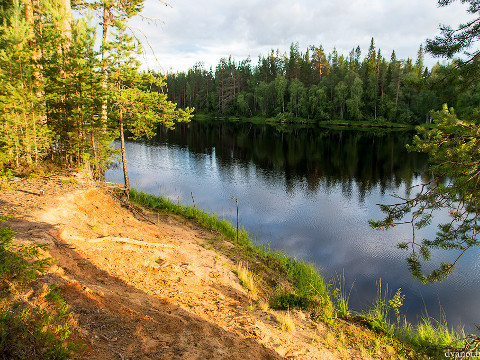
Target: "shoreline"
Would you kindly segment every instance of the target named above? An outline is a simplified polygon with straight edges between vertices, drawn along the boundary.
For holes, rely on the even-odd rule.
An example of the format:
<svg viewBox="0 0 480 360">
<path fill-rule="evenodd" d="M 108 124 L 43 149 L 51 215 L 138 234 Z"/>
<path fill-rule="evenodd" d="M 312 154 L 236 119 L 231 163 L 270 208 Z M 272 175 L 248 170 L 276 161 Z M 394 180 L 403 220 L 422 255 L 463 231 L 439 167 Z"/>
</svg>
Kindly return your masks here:
<svg viewBox="0 0 480 360">
<path fill-rule="evenodd" d="M 408 323 L 405 319 L 394 321 L 394 315 L 401 307 L 404 298 L 399 289 L 391 298 L 380 298 L 372 299 L 372 306 L 362 311 L 354 311 L 348 308 L 348 294 L 344 284 L 327 284 L 314 265 L 292 257 L 286 253 L 273 250 L 267 245 L 259 245 L 252 240 L 242 227 L 240 241 L 241 251 L 252 252 L 264 260 L 270 258 L 276 259 L 281 256 L 284 261 L 277 264 L 284 267 L 289 261 L 292 267 L 297 263 L 310 268 L 325 286 L 324 299 L 328 299 L 328 304 L 323 301 L 323 306 L 328 305 L 319 319 L 327 324 L 340 320 L 370 329 L 377 333 L 387 335 L 395 344 L 398 340 L 404 347 L 407 343 L 421 353 L 423 348 L 432 350 L 440 356 L 444 353 L 438 349 L 443 348 L 442 342 L 447 340 L 454 341 L 465 338 L 465 334 L 449 328 L 447 324 L 425 315 L 418 314 L 419 322 L 415 324 Z M 152 211 L 163 211 L 183 216 L 210 230 L 219 231 L 226 236 L 235 244 L 235 230 L 234 225 L 222 219 L 218 219 L 216 214 L 212 214 L 194 207 L 181 205 L 161 196 L 150 195 L 131 189 L 131 201 Z M 270 302 L 270 306 L 285 310 L 295 308 L 306 310 L 311 309 L 312 302 L 296 295 L 297 288 L 292 291 Z M 217 221 L 222 222 L 222 227 L 218 229 L 215 225 Z M 299 279 L 291 279 L 295 285 Z M 425 339 L 423 333 L 431 333 Z M 216 250 L 224 251 L 223 247 Z M 276 267 L 277 272 L 280 267 Z"/>
<path fill-rule="evenodd" d="M 376 316 L 374 311 L 387 311 L 388 301 L 376 304 L 368 314 L 358 314 L 348 309 L 348 297 L 341 285 L 335 290 L 327 285 L 312 265 L 254 243 L 242 228 L 236 242 L 236 228 L 230 223 L 199 209 L 176 204 L 166 199 L 133 191 L 130 200 L 120 197 L 121 186 L 88 181 L 77 174 L 65 176 L 47 176 L 36 179 L 16 178 L 1 179 L 0 201 L 10 206 L 1 212 L 14 211 L 14 216 L 4 224 L 17 232 L 16 241 L 26 242 L 39 241 L 49 246 L 48 253 L 57 260 L 54 266 L 33 283 L 31 292 L 35 299 L 43 299 L 37 282 L 55 286 L 55 297 L 70 310 L 72 336 L 86 348 L 69 358 L 108 360 L 116 356 L 129 357 L 143 355 L 148 358 L 171 359 L 200 356 L 223 360 L 226 351 L 232 359 L 259 358 L 282 359 L 292 357 L 299 359 L 400 359 L 409 354 L 415 358 L 423 358 L 423 354 L 439 354 L 442 348 L 441 326 L 433 334 L 436 338 L 419 337 L 412 328 L 402 336 L 387 319 Z"/>
<path fill-rule="evenodd" d="M 275 118 L 259 117 L 260 116 L 250 117 L 222 116 L 211 114 L 195 114 L 192 121 L 215 121 L 238 122 L 249 122 L 255 124 L 283 125 L 288 126 L 314 126 L 328 128 L 337 128 L 341 129 L 346 128 L 354 130 L 382 129 L 392 131 L 409 131 L 414 130 L 416 126 L 422 126 L 426 124 L 415 125 L 396 123 L 385 121 L 380 122 L 368 121 L 323 120 L 319 120 L 303 119 L 299 118 L 295 120 L 284 120 Z"/>
</svg>

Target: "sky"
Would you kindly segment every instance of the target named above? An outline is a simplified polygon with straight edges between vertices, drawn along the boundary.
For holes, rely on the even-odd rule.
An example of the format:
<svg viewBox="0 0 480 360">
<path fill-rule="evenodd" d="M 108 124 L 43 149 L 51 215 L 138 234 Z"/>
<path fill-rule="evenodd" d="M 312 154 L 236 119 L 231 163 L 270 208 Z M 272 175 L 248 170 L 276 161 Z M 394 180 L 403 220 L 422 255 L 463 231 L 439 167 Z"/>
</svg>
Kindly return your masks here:
<svg viewBox="0 0 480 360">
<path fill-rule="evenodd" d="M 373 36 L 376 48 L 381 50 L 384 57 L 389 60 L 393 49 L 399 59 L 416 58 L 420 44 L 425 44 L 425 40 L 440 34 L 439 24 L 455 26 L 472 18 L 466 11 L 466 6 L 457 1 L 446 7 L 437 7 L 437 0 L 296 0 L 168 0 L 169 7 L 159 0 L 146 0 L 143 15 L 161 21 L 152 21 L 138 16 L 130 21 L 132 28 L 138 29 L 138 37 L 142 39 L 146 52 L 142 59 L 144 68 L 164 72 L 186 71 L 196 63 L 202 62 L 206 69 L 216 66 L 220 58 L 231 56 L 238 62 L 251 56 L 253 66 L 257 64 L 259 55 L 267 55 L 272 49 L 287 53 L 291 43 L 298 42 L 302 53 L 311 45 L 322 46 L 328 55 L 335 47 L 339 53 L 347 56 L 351 49 L 359 45 L 362 50 L 362 59 L 366 54 Z M 426 56 L 425 65 L 431 67 L 437 62 L 445 60 Z"/>
</svg>

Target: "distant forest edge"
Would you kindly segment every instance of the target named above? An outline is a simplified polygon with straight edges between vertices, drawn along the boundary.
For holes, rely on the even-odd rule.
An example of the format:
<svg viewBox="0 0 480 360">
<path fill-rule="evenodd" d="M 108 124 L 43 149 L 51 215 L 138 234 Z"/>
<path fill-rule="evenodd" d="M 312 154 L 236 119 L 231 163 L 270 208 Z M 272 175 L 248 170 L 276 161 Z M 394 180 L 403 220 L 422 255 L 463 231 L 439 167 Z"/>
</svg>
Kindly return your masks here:
<svg viewBox="0 0 480 360">
<path fill-rule="evenodd" d="M 443 104 L 453 107 L 461 118 L 471 119 L 477 116 L 480 103 L 479 84 L 471 82 L 468 86 L 455 71 L 455 61 L 442 65 L 438 63 L 430 69 L 424 66 L 424 47 L 420 45 L 415 62 L 409 58 L 405 60 L 397 59 L 394 50 L 387 62 L 380 49 L 376 49 L 373 37 L 367 55 L 361 60 L 362 55 L 360 47 L 353 48 L 347 57 L 338 53 L 335 48 L 328 56 L 321 47 L 311 46 L 301 53 L 298 43 L 291 44 L 289 54 L 273 50 L 266 56 L 259 56 L 257 65 L 252 65 L 251 57 L 237 63 L 233 57 L 221 58 L 215 69 L 207 69 L 199 62 L 186 72 L 166 73 L 169 100 L 178 104 L 180 108 L 194 107 L 198 113 L 246 117 L 260 116 L 273 117 L 281 121 L 294 121 L 298 119 L 307 119 L 313 121 L 337 120 L 390 122 L 408 124 L 431 123 L 430 111 L 441 109 Z"/>
</svg>

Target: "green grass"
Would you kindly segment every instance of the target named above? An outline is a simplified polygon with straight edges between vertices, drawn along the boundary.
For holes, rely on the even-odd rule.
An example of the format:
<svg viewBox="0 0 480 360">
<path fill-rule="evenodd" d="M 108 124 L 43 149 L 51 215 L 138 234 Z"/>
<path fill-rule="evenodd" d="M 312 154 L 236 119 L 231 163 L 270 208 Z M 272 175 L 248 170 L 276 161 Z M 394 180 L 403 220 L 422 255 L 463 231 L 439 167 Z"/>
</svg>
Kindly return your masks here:
<svg viewBox="0 0 480 360">
<path fill-rule="evenodd" d="M 197 208 L 176 203 L 164 197 L 151 195 L 131 189 L 130 196 L 131 201 L 149 209 L 166 211 L 183 216 L 208 229 L 218 232 L 237 245 L 249 256 L 264 259 L 280 266 L 293 286 L 293 290 L 287 289 L 278 289 L 278 294 L 270 302 L 270 307 L 279 309 L 294 308 L 316 308 L 321 318 L 331 318 L 333 314 L 333 308 L 325 281 L 319 272 L 315 269 L 314 265 L 294 258 L 287 254 L 256 243 L 250 238 L 244 227 L 239 230 L 238 243 L 236 239 L 236 227 L 224 219 L 218 218 L 216 214 L 211 214 Z"/>
<path fill-rule="evenodd" d="M 445 353 L 448 349 L 457 350 L 468 348 L 469 344 L 465 340 L 466 337 L 464 331 L 457 331 L 449 327 L 445 320 L 441 322 L 434 319 L 427 315 L 422 316 L 421 320 L 418 324 L 414 325 L 401 318 L 400 309 L 403 304 L 404 297 L 401 293 L 401 289 L 398 289 L 392 297 L 388 292 L 388 288 L 382 292 L 382 287 L 380 280 L 377 285 L 377 296 L 373 302 L 372 306 L 367 311 L 356 314 L 362 318 L 373 331 L 383 336 L 398 339 L 420 354 L 424 354 L 431 358 L 445 358 Z M 470 357 L 476 359 L 479 357 Z"/>
<path fill-rule="evenodd" d="M 349 308 L 349 301 L 352 287 L 347 294 L 346 281 L 344 273 L 343 271 L 341 276 L 337 274 L 336 278 L 333 279 L 332 294 L 333 299 L 334 299 L 336 315 L 339 317 L 347 319 L 351 316 L 351 311 Z"/>
<path fill-rule="evenodd" d="M 59 291 L 52 287 L 47 294 L 37 293 L 35 298 L 27 299 L 35 292 L 30 286 L 46 269 L 52 263 L 52 259 L 41 257 L 44 247 L 36 244 L 26 246 L 14 245 L 13 240 L 15 233 L 9 228 L 5 227 L 0 229 L 0 353 L 4 358 L 19 359 L 69 359 L 74 352 L 79 350 L 80 346 L 69 341 L 71 331 L 69 323 L 73 320 L 65 302 L 60 296 Z M 6 218 L 0 218 L 1 222 Z"/>
</svg>

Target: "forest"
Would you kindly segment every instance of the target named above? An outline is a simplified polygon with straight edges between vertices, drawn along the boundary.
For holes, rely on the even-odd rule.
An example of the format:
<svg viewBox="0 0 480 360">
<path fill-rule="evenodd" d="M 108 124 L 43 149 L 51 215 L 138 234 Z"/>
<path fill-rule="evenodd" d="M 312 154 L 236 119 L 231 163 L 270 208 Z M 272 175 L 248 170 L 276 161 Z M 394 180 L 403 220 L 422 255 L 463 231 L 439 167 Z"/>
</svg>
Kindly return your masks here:
<svg viewBox="0 0 480 360">
<path fill-rule="evenodd" d="M 122 139 L 122 157 L 125 164 L 124 133 L 135 138 L 153 136 L 161 124 L 171 127 L 178 121 L 188 121 L 193 112 L 229 116 L 275 118 L 280 121 L 358 120 L 412 124 L 431 123 L 431 110 L 440 110 L 445 103 L 455 108 L 459 117 L 467 120 L 477 118 L 479 108 L 478 83 L 465 81 L 465 76 L 457 71 L 456 60 L 428 69 L 424 64 L 424 47 L 420 45 L 415 61 L 411 59 L 400 60 L 393 51 L 388 62 L 373 39 L 365 56 L 357 45 L 346 57 L 334 50 L 328 55 L 321 46 L 310 46 L 303 53 L 297 44 L 291 44 L 289 54 L 272 50 L 268 55 L 259 57 L 257 65 L 253 65 L 251 58 L 238 62 L 231 57 L 221 59 L 215 69 L 205 69 L 201 62 L 185 72 L 161 74 L 157 72 L 140 70 L 139 58 L 143 50 L 134 29 L 129 26 L 129 20 L 136 16 L 140 17 L 144 2 L 139 0 L 113 2 L 56 0 L 41 1 L 29 0 L 1 0 L 0 8 L 0 165 L 18 168 L 25 165 L 37 164 L 46 159 L 72 165 L 82 165 L 92 169 L 97 178 L 101 178 L 106 165 L 113 155 L 110 145 L 114 139 Z"/>
<path fill-rule="evenodd" d="M 471 83 L 466 85 L 455 71 L 455 60 L 443 65 L 438 63 L 429 70 L 424 64 L 424 48 L 421 44 L 415 59 L 398 60 L 394 50 L 387 61 L 380 50 L 376 49 L 373 37 L 369 49 L 363 59 L 360 47 L 353 48 L 347 56 L 338 53 L 336 49 L 327 55 L 322 46 L 310 46 L 302 53 L 298 43 L 291 44 L 288 54 L 273 49 L 269 54 L 259 56 L 256 66 L 250 58 L 237 62 L 231 57 L 220 59 L 215 69 L 207 69 L 199 62 L 186 72 L 168 73 L 166 77 L 169 100 L 175 102 L 181 107 L 195 107 L 197 112 L 229 116 L 250 117 L 254 116 L 273 117 L 281 121 L 294 121 L 300 119 L 307 119 L 315 121 L 331 120 L 372 121 L 384 121 L 411 124 L 431 123 L 430 110 L 440 110 L 445 103 L 453 107 L 462 118 L 471 119 L 478 115 L 476 109 L 480 103 L 478 83 Z"/>
<path fill-rule="evenodd" d="M 112 158 L 111 142 L 115 139 L 122 138 L 122 156 L 125 161 L 124 132 L 128 131 L 133 137 L 152 136 L 160 123 L 170 127 L 177 121 L 188 120 L 191 110 L 179 110 L 174 103 L 167 101 L 162 78 L 152 73 L 139 70 L 140 64 L 137 59 L 142 50 L 128 24 L 129 19 L 139 14 L 143 6 L 143 1 L 126 1 L 120 2 L 53 0 L 5 0 L 0 2 L 0 166 L 16 167 L 38 165 L 45 160 L 76 166 L 91 168 L 97 178 L 101 178 L 107 162 Z M 77 16 L 72 17 L 72 5 Z"/>
</svg>

